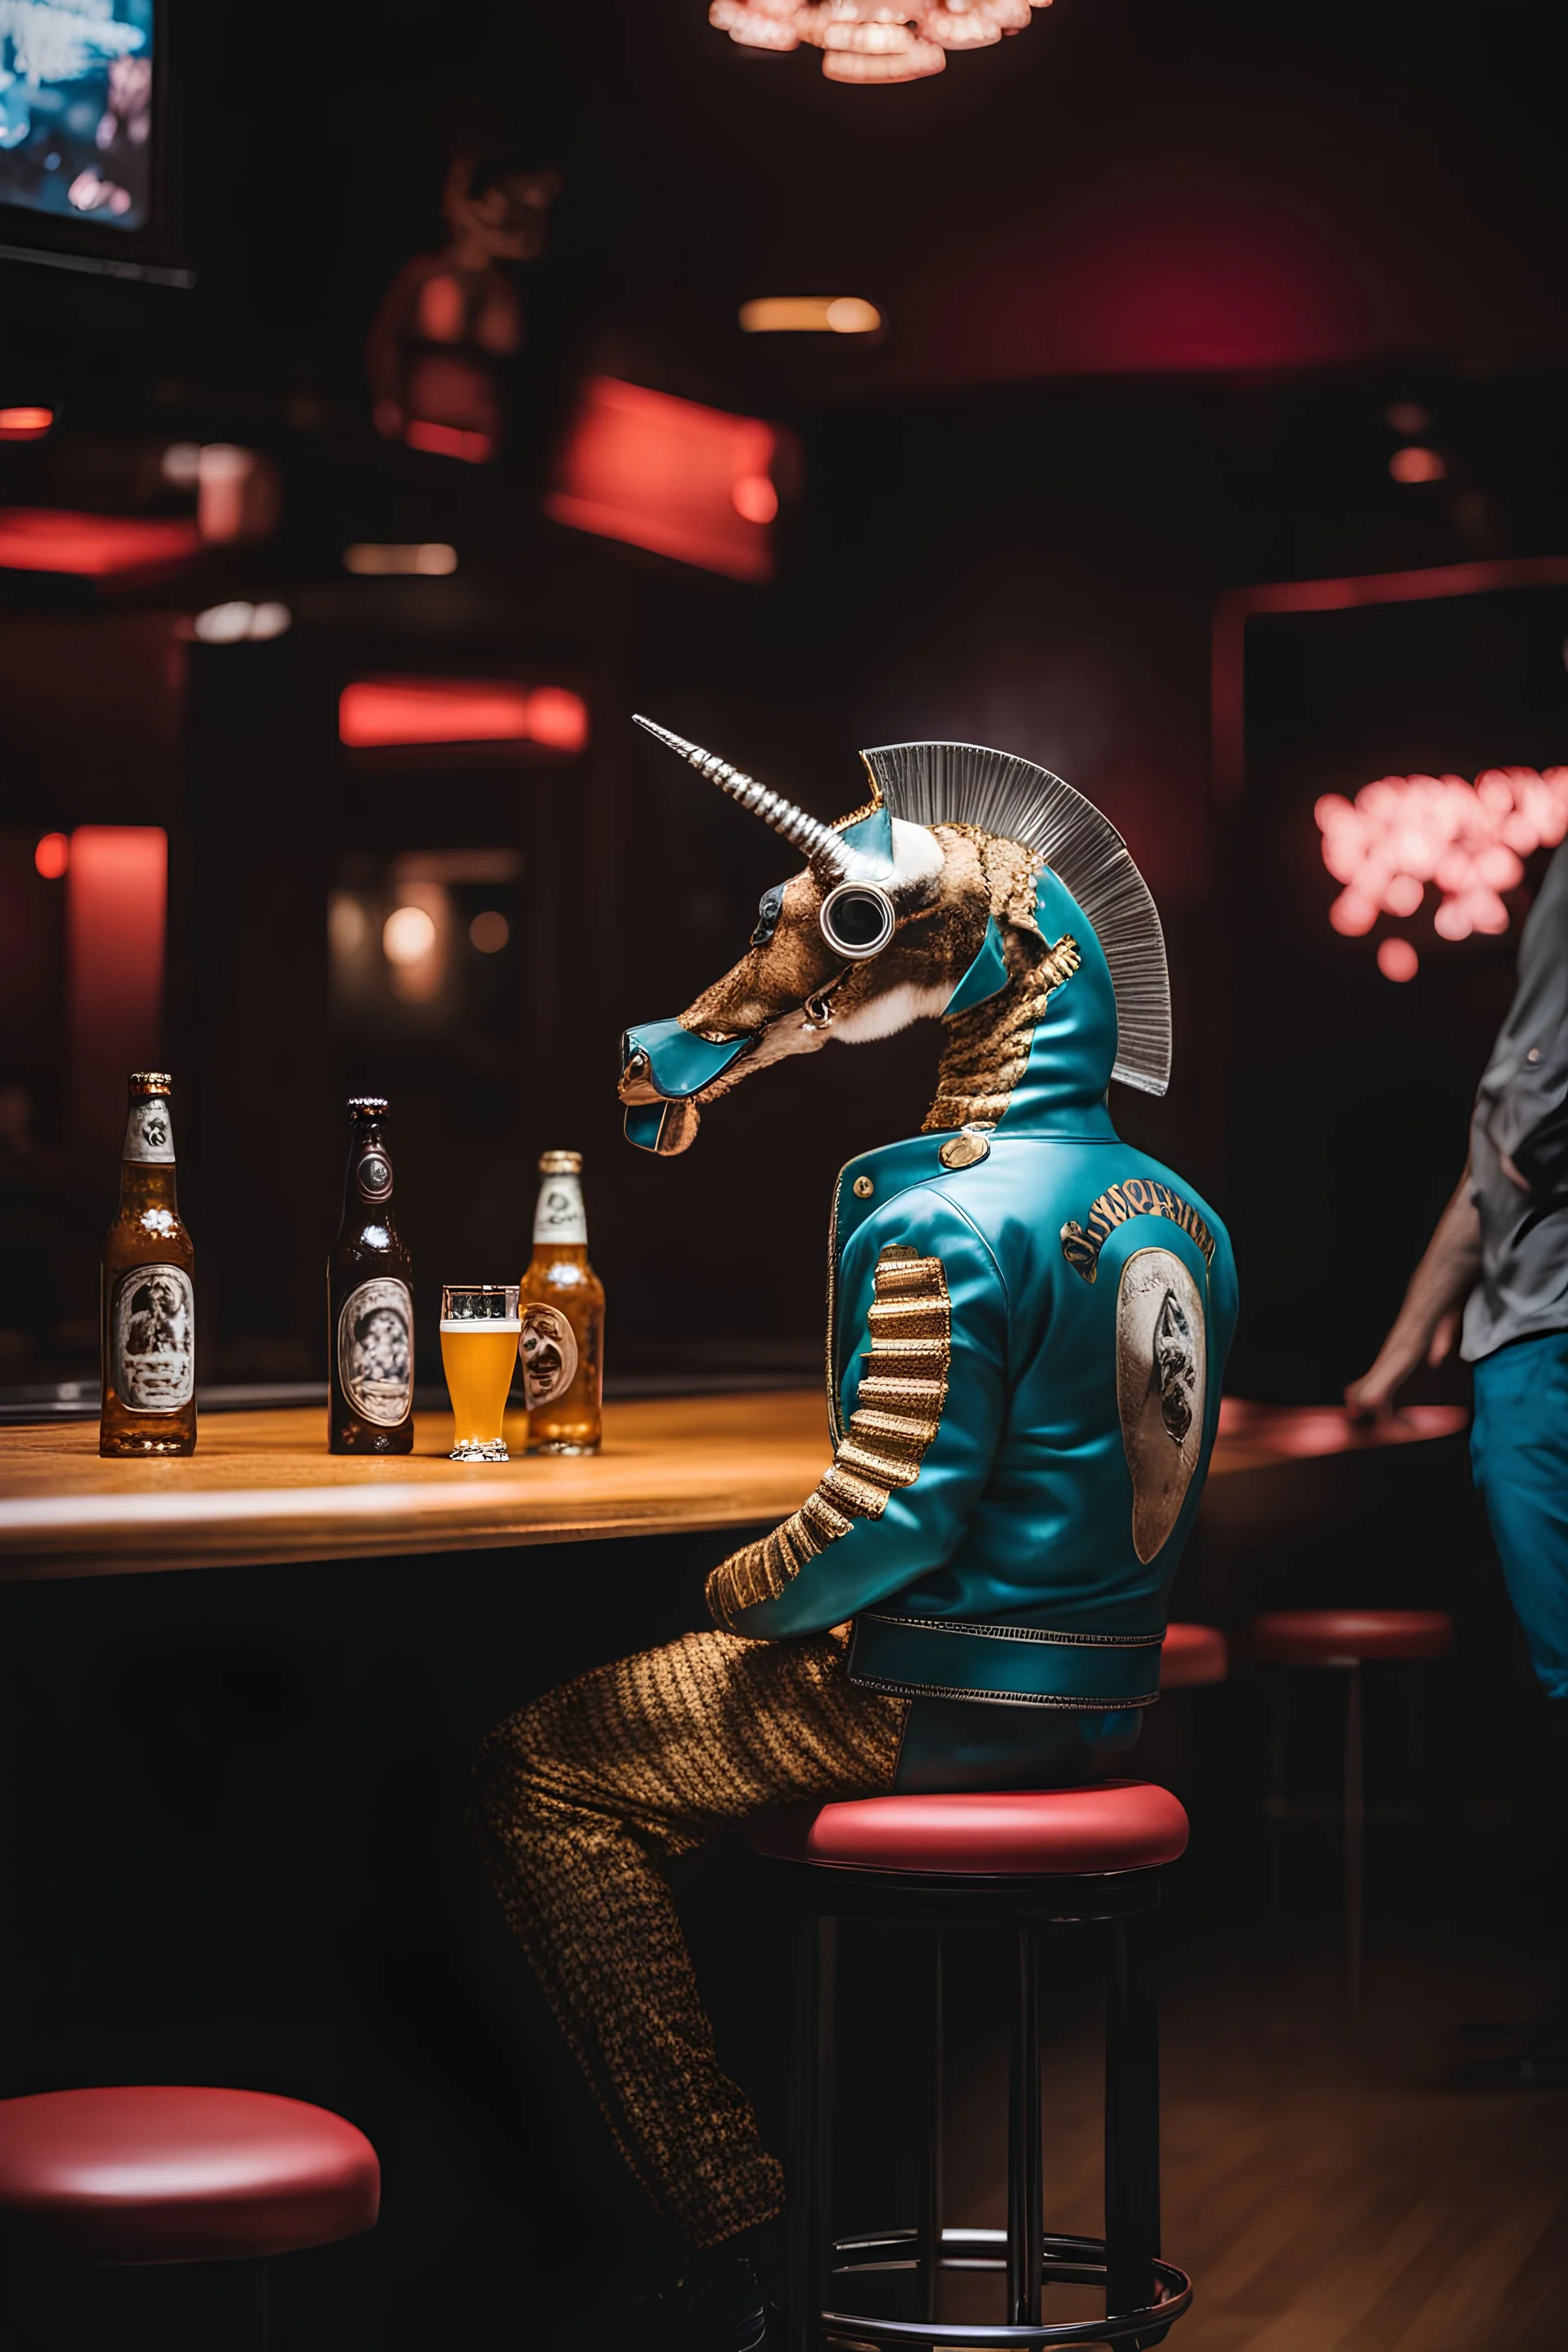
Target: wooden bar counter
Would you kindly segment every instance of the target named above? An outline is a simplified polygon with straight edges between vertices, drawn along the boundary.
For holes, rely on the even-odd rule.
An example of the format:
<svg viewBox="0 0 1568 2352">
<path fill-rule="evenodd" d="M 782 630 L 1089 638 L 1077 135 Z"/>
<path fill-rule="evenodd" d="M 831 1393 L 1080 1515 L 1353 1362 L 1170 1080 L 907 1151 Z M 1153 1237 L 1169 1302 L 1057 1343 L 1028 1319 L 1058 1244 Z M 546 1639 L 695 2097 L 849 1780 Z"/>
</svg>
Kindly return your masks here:
<svg viewBox="0 0 1568 2352">
<path fill-rule="evenodd" d="M 604 1452 L 587 1459 L 523 1457 L 521 1417 L 508 1427 L 517 1457 L 508 1465 L 451 1463 L 449 1415 L 420 1413 L 415 1453 L 389 1460 L 328 1455 L 320 1409 L 213 1412 L 204 1417 L 195 1456 L 170 1462 L 101 1461 L 95 1422 L 0 1430 L 0 1579 L 52 1579 L 164 1570 L 380 1558 L 739 1528 L 777 1520 L 795 1509 L 816 1483 L 829 1455 L 821 1391 L 797 1390 L 625 1402 L 606 1408 Z M 1226 1400 L 1211 1477 L 1454 1436 L 1467 1417 L 1456 1407 L 1418 1407 L 1373 1430 L 1358 1430 L 1341 1408 L 1275 1409 Z"/>
</svg>

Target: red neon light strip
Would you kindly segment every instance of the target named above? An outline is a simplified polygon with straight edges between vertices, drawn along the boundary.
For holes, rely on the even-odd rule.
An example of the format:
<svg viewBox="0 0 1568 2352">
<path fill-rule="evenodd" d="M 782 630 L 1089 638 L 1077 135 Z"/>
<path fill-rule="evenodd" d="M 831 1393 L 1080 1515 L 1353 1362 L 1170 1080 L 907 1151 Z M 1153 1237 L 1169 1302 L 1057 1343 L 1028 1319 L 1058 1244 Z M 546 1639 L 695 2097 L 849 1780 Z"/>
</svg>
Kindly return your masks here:
<svg viewBox="0 0 1568 2352">
<path fill-rule="evenodd" d="M 36 440 L 47 436 L 54 423 L 54 412 L 47 406 L 17 405 L 0 409 L 0 441 L 16 442 Z"/>
<path fill-rule="evenodd" d="M 202 543 L 195 522 L 95 515 L 61 510 L 0 508 L 0 569 L 88 577 L 105 577 L 180 562 L 200 551 Z"/>
<path fill-rule="evenodd" d="M 764 421 L 718 410 L 611 378 L 590 379 L 562 459 L 557 483 L 545 500 L 546 512 L 558 522 L 738 579 L 758 583 L 772 576 L 773 555 L 768 523 L 753 519 L 761 484 L 773 492 L 770 472 L 778 437 Z"/>
<path fill-rule="evenodd" d="M 531 688 L 506 681 L 450 681 L 408 678 L 384 678 L 352 682 L 342 690 L 338 724 L 342 742 L 353 748 L 531 740 L 552 750 L 574 752 L 584 750 L 588 737 L 587 709 L 581 697 L 559 687 Z"/>
<path fill-rule="evenodd" d="M 424 453 L 442 455 L 475 464 L 487 462 L 492 454 L 493 443 L 490 436 L 480 431 L 466 429 L 419 418 L 409 418 L 405 430 L 404 438 L 407 446 Z"/>
<path fill-rule="evenodd" d="M 1247 621 L 1257 614 L 1325 612 L 1483 593 L 1516 588 L 1568 583 L 1567 557 L 1511 559 L 1360 576 L 1255 585 L 1223 592 L 1216 601 L 1211 651 L 1211 699 L 1214 776 L 1216 799 L 1224 803 L 1239 798 L 1245 784 L 1245 638 Z"/>
</svg>

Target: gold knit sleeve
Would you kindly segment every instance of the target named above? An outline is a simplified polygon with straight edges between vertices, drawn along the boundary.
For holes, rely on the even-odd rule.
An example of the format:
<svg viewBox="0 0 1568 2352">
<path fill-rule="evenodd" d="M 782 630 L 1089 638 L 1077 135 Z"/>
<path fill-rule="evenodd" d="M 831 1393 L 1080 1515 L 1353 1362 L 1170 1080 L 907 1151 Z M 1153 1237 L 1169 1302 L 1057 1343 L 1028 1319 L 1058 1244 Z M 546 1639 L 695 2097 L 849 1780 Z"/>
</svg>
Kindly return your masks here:
<svg viewBox="0 0 1568 2352">
<path fill-rule="evenodd" d="M 782 1594 L 807 1562 L 848 1531 L 855 1519 L 879 1517 L 892 1492 L 913 1484 L 940 1426 L 947 1394 L 952 1328 L 951 1302 L 942 1261 L 906 1246 L 888 1245 L 879 1255 L 868 1316 L 870 1343 L 854 1411 L 831 1465 L 805 1504 L 769 1535 L 734 1552 L 711 1572 L 705 1590 L 710 1612 L 720 1627 L 737 1632 L 740 1613 Z"/>
</svg>

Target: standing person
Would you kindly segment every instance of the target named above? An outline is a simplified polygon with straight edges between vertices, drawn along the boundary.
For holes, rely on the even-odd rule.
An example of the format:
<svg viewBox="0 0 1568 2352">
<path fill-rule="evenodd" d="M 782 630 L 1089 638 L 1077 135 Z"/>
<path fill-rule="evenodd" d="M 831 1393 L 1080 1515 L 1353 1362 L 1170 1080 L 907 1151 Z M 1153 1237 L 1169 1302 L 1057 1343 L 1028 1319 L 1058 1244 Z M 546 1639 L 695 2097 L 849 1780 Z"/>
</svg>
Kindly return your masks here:
<svg viewBox="0 0 1568 2352">
<path fill-rule="evenodd" d="M 1477 1093 L 1467 1167 L 1411 1279 L 1398 1315 L 1372 1368 L 1345 1391 L 1351 1407 L 1373 1414 L 1385 1412 L 1420 1364 L 1445 1360 L 1463 1329 L 1460 1351 L 1474 1373 L 1473 1465 L 1506 1580 L 1547 1705 L 1552 1820 L 1568 1824 L 1568 842 L 1554 854 L 1521 938 L 1516 992 Z M 1522 2062 L 1523 2080 L 1568 2084 L 1568 2008 L 1542 2026 Z M 1553 1910 L 1559 1943 L 1568 1924 L 1568 1840 L 1560 1825 Z"/>
<path fill-rule="evenodd" d="M 600 1668 L 526 1706 L 489 1737 L 478 1763 L 475 1810 L 502 1905 L 629 2162 L 674 2241 L 676 2276 L 663 2315 L 683 2352 L 757 2352 L 777 2344 L 783 2176 L 746 2099 L 721 2071 L 668 1885 L 675 1864 L 771 1804 L 890 1793 L 1064 1787 L 1117 1771 L 1157 1695 L 1168 1589 L 1204 1486 L 1236 1309 L 1235 1270 L 1223 1224 L 1184 1182 L 1118 1137 L 1106 1101 L 1110 1077 L 1163 1093 L 1171 1047 L 1164 950 L 1154 905 L 1119 835 L 1079 794 L 1030 763 L 965 745 L 916 744 L 867 753 L 873 803 L 829 828 L 696 747 L 663 739 L 810 857 L 808 868 L 764 894 L 748 954 L 680 1016 L 628 1032 L 621 1090 L 631 1139 L 665 1155 L 690 1145 L 704 1106 L 786 1055 L 886 1035 L 923 1013 L 944 1021 L 947 1048 L 922 1132 L 849 1162 L 837 1180 L 829 1246 L 828 1414 L 836 1454 L 815 1492 L 777 1528 L 720 1563 L 706 1588 L 713 1629 Z"/>
</svg>

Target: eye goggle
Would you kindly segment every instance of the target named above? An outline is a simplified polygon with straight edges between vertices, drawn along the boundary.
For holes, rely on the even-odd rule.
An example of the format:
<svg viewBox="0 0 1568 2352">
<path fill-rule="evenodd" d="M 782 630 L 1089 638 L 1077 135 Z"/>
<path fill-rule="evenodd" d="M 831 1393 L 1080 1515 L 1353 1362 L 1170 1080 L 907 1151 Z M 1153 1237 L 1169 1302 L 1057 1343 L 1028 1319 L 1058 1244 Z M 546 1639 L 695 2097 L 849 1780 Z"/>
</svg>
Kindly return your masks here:
<svg viewBox="0 0 1568 2352">
<path fill-rule="evenodd" d="M 880 952 L 891 940 L 897 918 L 889 895 L 875 884 L 851 881 L 837 885 L 824 898 L 818 916 L 822 935 L 833 952 L 847 962 L 868 961 Z M 766 892 L 760 903 L 758 922 L 750 944 L 764 945 L 773 935 L 782 908 L 784 886 L 779 885 Z"/>
</svg>

